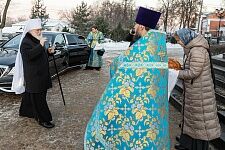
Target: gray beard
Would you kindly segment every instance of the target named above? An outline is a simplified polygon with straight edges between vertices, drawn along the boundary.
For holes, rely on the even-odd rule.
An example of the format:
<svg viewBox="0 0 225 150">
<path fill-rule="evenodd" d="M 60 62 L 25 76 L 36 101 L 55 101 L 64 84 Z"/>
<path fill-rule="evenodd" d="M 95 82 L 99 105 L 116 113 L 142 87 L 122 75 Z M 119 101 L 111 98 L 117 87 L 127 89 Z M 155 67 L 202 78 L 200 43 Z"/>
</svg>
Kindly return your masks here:
<svg viewBox="0 0 225 150">
<path fill-rule="evenodd" d="M 42 38 L 42 35 L 38 36 L 36 35 L 32 35 L 34 34 L 30 33 L 33 37 L 39 40 Z"/>
</svg>

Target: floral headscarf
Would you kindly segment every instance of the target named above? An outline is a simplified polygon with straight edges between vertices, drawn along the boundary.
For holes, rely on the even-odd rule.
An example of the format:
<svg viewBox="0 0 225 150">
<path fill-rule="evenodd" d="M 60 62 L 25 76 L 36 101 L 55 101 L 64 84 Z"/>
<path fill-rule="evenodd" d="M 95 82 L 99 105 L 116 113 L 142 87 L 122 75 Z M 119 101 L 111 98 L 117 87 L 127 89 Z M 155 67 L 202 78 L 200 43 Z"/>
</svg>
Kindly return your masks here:
<svg viewBox="0 0 225 150">
<path fill-rule="evenodd" d="M 192 41 L 192 40 L 198 36 L 197 33 L 196 33 L 190 29 L 186 28 L 182 28 L 184 29 L 181 29 L 175 32 L 175 35 L 177 35 L 183 43 L 185 45 L 186 45 Z"/>
</svg>

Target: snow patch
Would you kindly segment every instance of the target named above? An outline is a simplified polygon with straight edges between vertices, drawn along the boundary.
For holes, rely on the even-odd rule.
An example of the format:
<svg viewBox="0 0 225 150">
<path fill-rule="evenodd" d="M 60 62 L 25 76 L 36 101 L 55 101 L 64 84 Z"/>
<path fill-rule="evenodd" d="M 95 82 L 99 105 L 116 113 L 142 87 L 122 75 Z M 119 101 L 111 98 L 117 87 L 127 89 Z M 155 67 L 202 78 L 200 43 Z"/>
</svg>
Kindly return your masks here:
<svg viewBox="0 0 225 150">
<path fill-rule="evenodd" d="M 119 55 L 129 47 L 130 42 L 106 42 L 108 43 L 103 43 L 103 46 L 105 50 L 106 51 L 104 56 L 102 57 L 106 58 L 111 57 L 115 57 Z M 172 58 L 177 58 L 180 62 L 183 58 L 183 53 L 184 55 L 183 48 L 178 44 L 174 44 L 168 43 L 166 44 L 167 48 L 167 52 L 169 57 Z"/>
</svg>

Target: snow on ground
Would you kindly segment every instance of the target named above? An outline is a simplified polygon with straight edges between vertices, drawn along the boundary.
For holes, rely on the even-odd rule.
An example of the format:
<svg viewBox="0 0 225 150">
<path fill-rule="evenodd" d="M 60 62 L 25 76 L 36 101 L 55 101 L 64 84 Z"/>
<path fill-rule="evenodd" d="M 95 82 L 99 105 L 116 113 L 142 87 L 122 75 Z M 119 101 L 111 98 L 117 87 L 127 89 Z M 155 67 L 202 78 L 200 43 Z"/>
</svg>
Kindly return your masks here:
<svg viewBox="0 0 225 150">
<path fill-rule="evenodd" d="M 107 43 L 103 43 L 103 46 L 106 52 L 105 53 L 103 56 L 103 58 L 115 57 L 121 54 L 121 52 L 126 50 L 129 46 L 130 43 L 128 42 L 111 42 Z"/>
<path fill-rule="evenodd" d="M 225 54 L 221 54 L 219 55 L 214 56 L 212 57 L 221 58 L 221 59 L 225 57 L 223 55 Z"/>
<path fill-rule="evenodd" d="M 105 53 L 103 57 L 105 58 L 114 57 L 118 56 L 122 51 L 126 50 L 129 46 L 130 43 L 128 42 L 109 42 L 107 43 L 103 43 L 103 47 L 104 47 L 106 52 Z M 171 58 L 175 58 L 180 61 L 182 62 L 183 56 L 183 49 L 179 44 L 175 44 L 167 43 L 167 48 L 168 56 Z"/>
</svg>

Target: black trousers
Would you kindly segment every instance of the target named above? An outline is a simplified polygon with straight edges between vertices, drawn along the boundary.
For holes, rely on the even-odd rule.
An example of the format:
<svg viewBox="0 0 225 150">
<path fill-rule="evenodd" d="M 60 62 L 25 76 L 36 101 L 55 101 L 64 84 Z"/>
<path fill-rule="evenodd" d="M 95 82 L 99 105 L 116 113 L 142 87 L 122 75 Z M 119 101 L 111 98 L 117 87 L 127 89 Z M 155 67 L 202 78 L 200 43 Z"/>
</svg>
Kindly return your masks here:
<svg viewBox="0 0 225 150">
<path fill-rule="evenodd" d="M 42 122 L 47 122 L 52 121 L 52 116 L 47 103 L 46 98 L 47 90 L 46 92 L 38 93 L 31 93 L 25 92 L 24 94 L 23 92 L 21 105 L 19 111 L 19 115 L 24 117 L 35 118 L 37 121 Z"/>
<path fill-rule="evenodd" d="M 209 141 L 199 140 L 200 139 L 195 139 L 185 134 L 181 134 L 180 139 L 180 143 L 182 146 L 183 147 L 189 150 L 208 150 L 209 148 Z"/>
</svg>

